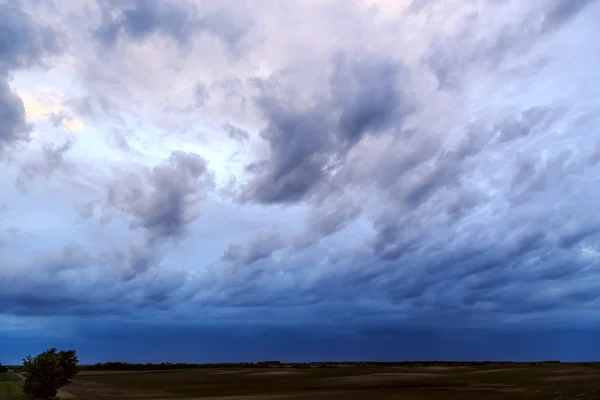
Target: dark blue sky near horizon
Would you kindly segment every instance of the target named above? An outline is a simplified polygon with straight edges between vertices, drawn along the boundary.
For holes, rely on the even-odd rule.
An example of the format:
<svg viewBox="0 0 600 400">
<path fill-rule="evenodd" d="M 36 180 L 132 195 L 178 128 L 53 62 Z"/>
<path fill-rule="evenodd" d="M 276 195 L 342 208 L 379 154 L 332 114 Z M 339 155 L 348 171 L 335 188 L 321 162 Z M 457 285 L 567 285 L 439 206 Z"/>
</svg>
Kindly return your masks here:
<svg viewBox="0 0 600 400">
<path fill-rule="evenodd" d="M 226 329 L 222 327 L 206 328 L 177 326 L 154 328 L 145 324 L 121 329 L 111 329 L 65 337 L 44 338 L 40 337 L 4 336 L 2 343 L 3 363 L 19 365 L 25 355 L 39 353 L 49 348 L 76 349 L 82 364 L 92 364 L 97 362 L 120 361 L 143 363 L 177 362 L 198 363 L 237 362 L 254 362 L 268 360 L 278 360 L 286 362 L 334 361 L 417 361 L 421 360 L 444 361 L 525 361 L 558 360 L 565 361 L 599 361 L 598 330 L 549 328 L 545 329 L 477 329 L 373 327 L 369 329 L 352 327 L 346 329 L 284 328 L 265 328 L 246 330 L 231 326 Z"/>
<path fill-rule="evenodd" d="M 600 72 L 600 1 L 590 0 L 313 0 L 299 1 L 179 0 L 0 0 L 0 347 L 0 362 L 11 364 L 49 347 L 76 348 L 84 364 L 98 361 L 179 362 L 439 359 L 448 360 L 600 360 Z"/>
</svg>

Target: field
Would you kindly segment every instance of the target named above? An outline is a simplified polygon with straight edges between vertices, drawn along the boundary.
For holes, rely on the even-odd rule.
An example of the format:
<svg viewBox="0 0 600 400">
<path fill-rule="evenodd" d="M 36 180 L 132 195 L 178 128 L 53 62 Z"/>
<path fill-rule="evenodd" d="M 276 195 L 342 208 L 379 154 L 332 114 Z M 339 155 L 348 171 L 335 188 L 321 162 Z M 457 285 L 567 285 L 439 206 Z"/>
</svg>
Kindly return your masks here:
<svg viewBox="0 0 600 400">
<path fill-rule="evenodd" d="M 98 371 L 88 370 L 83 370 L 78 373 L 78 376 L 82 376 L 105 375 L 126 374 L 130 374 L 153 373 L 165 373 L 165 371 L 156 371 L 158 370 L 150 371 L 152 370 L 146 371 L 130 371 L 124 370 L 120 371 L 110 370 L 102 370 Z"/>
<path fill-rule="evenodd" d="M 21 390 L 23 385 L 23 381 L 14 373 L 0 373 L 0 400 L 11 400 L 21 394 Z"/>
<path fill-rule="evenodd" d="M 121 373 L 90 375 L 80 375 L 65 389 L 75 395 L 89 400 L 118 399 L 153 399 L 157 400 L 176 399 L 250 400 L 283 399 L 291 400 L 312 399 L 336 400 L 343 399 L 401 399 L 405 400 L 470 399 L 504 399 L 585 400 L 600 399 L 600 367 L 593 365 L 563 364 L 534 366 L 513 364 L 480 366 L 380 367 L 350 367 L 295 369 L 289 368 L 244 369 L 202 369 L 155 372 Z"/>
</svg>

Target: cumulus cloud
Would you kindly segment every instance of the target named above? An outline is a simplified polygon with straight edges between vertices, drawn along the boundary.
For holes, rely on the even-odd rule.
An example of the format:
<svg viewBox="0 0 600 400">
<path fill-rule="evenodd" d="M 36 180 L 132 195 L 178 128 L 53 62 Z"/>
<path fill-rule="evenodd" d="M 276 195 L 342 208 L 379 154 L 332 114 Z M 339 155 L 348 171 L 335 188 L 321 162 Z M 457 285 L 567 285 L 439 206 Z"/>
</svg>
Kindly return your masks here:
<svg viewBox="0 0 600 400">
<path fill-rule="evenodd" d="M 354 54 L 341 54 L 330 57 L 326 67 L 331 69 L 331 73 L 324 77 L 312 77 L 319 83 L 314 85 L 316 101 L 300 107 L 293 97 L 298 97 L 294 73 L 283 72 L 259 84 L 259 95 L 255 102 L 267 121 L 267 126 L 261 133 L 261 137 L 268 142 L 270 151 L 269 159 L 250 167 L 258 173 L 246 189 L 244 199 L 265 203 L 282 203 L 299 201 L 312 194 L 320 186 L 327 185 L 338 164 L 343 163 L 348 151 L 366 135 L 377 134 L 390 128 L 401 129 L 403 121 L 414 109 L 413 101 L 403 91 L 401 86 L 402 64 L 386 55 L 362 53 Z"/>
<path fill-rule="evenodd" d="M 144 231 L 150 245 L 162 240 L 179 240 L 185 235 L 187 226 L 198 217 L 197 205 L 211 188 L 212 184 L 212 175 L 208 169 L 206 161 L 196 154 L 176 151 L 162 164 L 156 166 L 150 170 L 144 170 L 139 174 L 130 174 L 110 186 L 106 206 L 119 210 L 126 216 L 131 216 L 130 228 L 135 229 L 140 229 Z"/>
</svg>

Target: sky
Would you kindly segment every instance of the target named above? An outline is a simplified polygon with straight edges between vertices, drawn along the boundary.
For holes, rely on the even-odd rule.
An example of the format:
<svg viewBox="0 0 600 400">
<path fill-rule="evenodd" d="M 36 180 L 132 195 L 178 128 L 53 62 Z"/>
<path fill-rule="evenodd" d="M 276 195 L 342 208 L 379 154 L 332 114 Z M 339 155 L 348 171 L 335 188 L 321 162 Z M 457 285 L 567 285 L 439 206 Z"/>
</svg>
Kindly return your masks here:
<svg viewBox="0 0 600 400">
<path fill-rule="evenodd" d="M 359 360 L 600 360 L 600 67 L 600 1 L 581 0 L 0 0 L 0 362 L 17 365 L 24 356 L 53 347 L 76 349 L 83 364 L 101 361 L 160 362 Z"/>
</svg>

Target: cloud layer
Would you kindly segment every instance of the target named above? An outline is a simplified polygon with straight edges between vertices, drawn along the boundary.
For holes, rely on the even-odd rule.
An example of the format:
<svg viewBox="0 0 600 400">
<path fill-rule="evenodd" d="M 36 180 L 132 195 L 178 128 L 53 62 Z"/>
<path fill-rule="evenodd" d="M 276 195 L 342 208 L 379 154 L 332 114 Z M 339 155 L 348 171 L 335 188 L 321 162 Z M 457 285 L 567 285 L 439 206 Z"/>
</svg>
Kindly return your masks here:
<svg viewBox="0 0 600 400">
<path fill-rule="evenodd" d="M 141 325 L 157 319 L 164 329 L 218 330 L 233 326 L 302 331 L 318 327 L 336 337 L 348 327 L 362 332 L 351 343 L 383 336 L 388 328 L 427 332 L 492 329 L 513 334 L 561 325 L 574 331 L 598 326 L 600 246 L 600 219 L 596 210 L 600 149 L 597 112 L 600 82 L 596 68 L 600 48 L 595 43 L 600 5 L 595 1 L 362 1 L 232 2 L 91 0 L 48 3 L 22 0 L 0 3 L 0 158 L 4 165 L 0 178 L 6 190 L 0 199 L 0 317 L 7 321 L 0 335 L 14 335 L 42 318 L 50 326 L 68 317 L 75 328 L 64 335 L 85 342 L 92 322 L 134 319 Z M 63 117 L 80 123 L 70 130 Z"/>
</svg>

